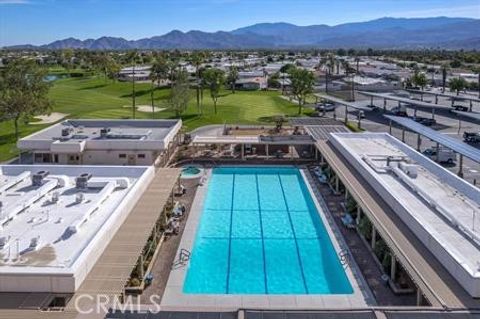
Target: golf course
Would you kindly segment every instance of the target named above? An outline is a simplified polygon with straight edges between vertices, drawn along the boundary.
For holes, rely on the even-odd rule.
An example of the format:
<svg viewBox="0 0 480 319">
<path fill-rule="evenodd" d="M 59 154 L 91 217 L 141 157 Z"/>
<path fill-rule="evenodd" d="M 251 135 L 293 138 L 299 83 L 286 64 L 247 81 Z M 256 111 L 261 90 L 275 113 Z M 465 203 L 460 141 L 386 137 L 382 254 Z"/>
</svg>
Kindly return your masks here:
<svg viewBox="0 0 480 319">
<path fill-rule="evenodd" d="M 49 95 L 52 105 L 52 111 L 57 115 L 61 114 L 67 118 L 100 118 L 123 119 L 133 118 L 132 101 L 132 83 L 114 81 L 98 76 L 86 76 L 59 79 L 54 81 L 50 90 Z M 204 90 L 201 109 L 197 107 L 195 90 L 191 90 L 191 99 L 186 110 L 180 115 L 187 131 L 209 124 L 235 123 L 242 124 L 255 124 L 271 122 L 271 117 L 275 115 L 298 116 L 298 106 L 281 97 L 279 91 L 237 91 L 233 93 L 227 89 L 221 92 L 217 105 L 217 114 L 214 114 L 213 102 L 208 90 Z M 136 83 L 135 88 L 136 111 L 135 118 L 140 119 L 151 119 L 174 118 L 176 114 L 169 108 L 169 88 L 154 89 L 154 98 L 155 112 L 151 112 L 151 83 Z M 7 161 L 18 154 L 14 133 L 14 127 L 12 121 L 0 122 L 0 161 Z M 30 123 L 21 123 L 19 128 L 20 136 L 26 136 L 53 124 L 51 123 L 45 124 L 34 118 Z M 59 117 L 56 122 L 62 119 Z"/>
</svg>

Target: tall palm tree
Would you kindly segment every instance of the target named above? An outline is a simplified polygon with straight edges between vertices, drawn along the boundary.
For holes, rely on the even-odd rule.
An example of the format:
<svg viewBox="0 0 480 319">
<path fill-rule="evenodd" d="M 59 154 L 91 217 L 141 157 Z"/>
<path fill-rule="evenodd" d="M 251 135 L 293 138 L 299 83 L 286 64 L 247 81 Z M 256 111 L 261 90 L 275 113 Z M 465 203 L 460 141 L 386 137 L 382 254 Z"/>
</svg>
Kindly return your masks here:
<svg viewBox="0 0 480 319">
<path fill-rule="evenodd" d="M 191 62 L 195 68 L 196 95 L 197 107 L 198 112 L 200 113 L 200 67 L 204 60 L 204 54 L 201 52 L 196 52 L 192 55 L 192 59 Z"/>
<path fill-rule="evenodd" d="M 442 74 L 442 93 L 446 92 L 445 91 L 447 76 L 448 67 L 447 64 L 443 64 L 441 68 Z"/>
<path fill-rule="evenodd" d="M 164 80 L 168 78 L 169 74 L 169 67 L 167 61 L 162 55 L 158 55 L 155 60 L 153 64 L 152 64 L 150 76 L 151 84 L 151 89 L 150 93 L 151 93 L 152 116 L 154 116 L 154 109 L 155 111 L 154 102 L 154 92 L 155 90 L 154 83 L 157 82 L 157 87 L 159 87 L 162 80 Z"/>
<path fill-rule="evenodd" d="M 475 67 L 471 70 L 475 73 L 477 73 L 478 79 L 477 86 L 478 84 L 478 89 L 479 99 L 480 97 L 480 67 Z"/>
<path fill-rule="evenodd" d="M 135 70 L 138 57 L 138 51 L 134 50 L 128 54 L 127 60 L 132 63 L 132 116 L 134 120 L 136 117 L 136 102 L 135 77 Z"/>
</svg>

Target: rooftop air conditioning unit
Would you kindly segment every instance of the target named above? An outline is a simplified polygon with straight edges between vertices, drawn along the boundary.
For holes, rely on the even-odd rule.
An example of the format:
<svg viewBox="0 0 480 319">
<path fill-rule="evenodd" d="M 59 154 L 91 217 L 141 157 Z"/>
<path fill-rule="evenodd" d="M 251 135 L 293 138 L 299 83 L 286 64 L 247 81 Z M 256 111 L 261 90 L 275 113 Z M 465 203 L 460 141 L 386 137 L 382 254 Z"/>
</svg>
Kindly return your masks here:
<svg viewBox="0 0 480 319">
<path fill-rule="evenodd" d="M 39 246 L 39 242 L 40 238 L 39 236 L 37 237 L 35 237 L 31 238 L 30 244 L 29 247 L 30 248 L 34 250 L 37 250 L 35 249 Z"/>
<path fill-rule="evenodd" d="M 107 137 L 108 133 L 110 132 L 110 128 L 102 128 L 100 131 L 100 136 L 103 138 Z"/>
<path fill-rule="evenodd" d="M 84 198 L 84 194 L 82 193 L 77 193 L 75 198 L 75 202 L 78 204 L 83 202 Z"/>
<path fill-rule="evenodd" d="M 1 238 L 0 236 L 0 249 L 3 249 L 8 242 L 10 238 L 6 236 L 2 236 Z"/>
<path fill-rule="evenodd" d="M 69 136 L 72 130 L 70 129 L 72 128 L 66 127 L 68 128 L 63 128 L 61 132 L 61 136 L 64 137 L 65 137 Z"/>
<path fill-rule="evenodd" d="M 92 174 L 90 173 L 83 173 L 80 176 L 76 177 L 76 181 L 75 179 L 76 184 L 76 188 L 81 189 L 86 189 L 88 186 L 88 181 L 92 176 Z"/>
<path fill-rule="evenodd" d="M 51 200 L 52 203 L 57 203 L 59 199 L 59 192 L 56 191 L 52 193 Z"/>
<path fill-rule="evenodd" d="M 49 175 L 49 172 L 47 171 L 42 170 L 32 175 L 31 180 L 32 178 L 32 185 L 37 186 L 41 186 L 44 178 Z"/>
</svg>

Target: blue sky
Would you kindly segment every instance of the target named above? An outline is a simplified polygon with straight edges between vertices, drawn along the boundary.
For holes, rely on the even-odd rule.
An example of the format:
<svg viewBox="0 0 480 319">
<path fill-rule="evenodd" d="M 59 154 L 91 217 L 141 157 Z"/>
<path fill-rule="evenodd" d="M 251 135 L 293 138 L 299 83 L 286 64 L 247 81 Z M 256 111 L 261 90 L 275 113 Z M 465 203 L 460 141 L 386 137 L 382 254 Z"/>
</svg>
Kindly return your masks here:
<svg viewBox="0 0 480 319">
<path fill-rule="evenodd" d="M 213 31 L 222 30 L 226 31 L 260 22 L 288 22 L 300 25 L 321 24 L 335 25 L 340 23 L 362 21 L 388 16 L 397 17 L 422 17 L 443 16 L 480 18 L 480 0 L 0 0 L 0 46 L 26 43 L 41 44 L 68 37 L 74 37 L 82 39 L 95 38 L 106 35 L 135 39 L 163 34 L 174 29 L 185 31 L 192 30 Z"/>
</svg>

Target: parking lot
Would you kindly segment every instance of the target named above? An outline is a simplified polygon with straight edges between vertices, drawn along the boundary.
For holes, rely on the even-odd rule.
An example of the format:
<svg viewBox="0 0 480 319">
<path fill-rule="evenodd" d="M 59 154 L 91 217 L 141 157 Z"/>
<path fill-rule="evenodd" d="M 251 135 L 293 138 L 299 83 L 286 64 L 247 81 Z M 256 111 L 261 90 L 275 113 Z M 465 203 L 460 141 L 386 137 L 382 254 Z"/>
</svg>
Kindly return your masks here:
<svg viewBox="0 0 480 319">
<path fill-rule="evenodd" d="M 465 131 L 470 132 L 480 132 L 480 125 L 473 120 L 459 116 L 446 110 L 435 109 L 434 118 L 437 123 L 430 127 L 463 142 L 463 134 Z M 389 122 L 383 115 L 383 99 L 374 99 L 374 104 L 380 108 L 369 112 L 364 112 L 365 117 L 361 121 L 361 128 L 372 132 L 389 132 Z M 480 164 L 473 161 L 468 158 L 464 157 L 463 166 L 464 179 L 476 185 L 480 184 Z M 417 134 L 406 130 L 405 135 L 405 142 L 413 148 L 417 148 Z M 421 152 L 437 144 L 425 137 L 421 137 Z M 433 118 L 431 109 L 425 109 L 417 108 L 417 117 Z M 358 115 L 357 110 L 349 109 L 348 116 L 348 121 L 354 123 L 358 123 Z M 345 106 L 337 106 L 335 113 L 338 120 L 344 120 L 345 116 Z M 400 139 L 402 138 L 402 130 L 400 127 L 393 125 L 392 130 L 392 135 Z M 447 106 L 451 106 L 451 99 L 439 96 L 438 104 Z M 459 169 L 457 163 L 451 165 L 441 164 L 447 169 L 456 174 L 457 174 Z M 357 94 L 356 101 L 364 101 L 370 105 L 370 98 Z M 387 111 L 399 105 L 396 101 L 387 101 Z M 473 103 L 473 112 L 480 112 L 480 103 Z M 414 108 L 407 108 L 408 117 L 413 117 L 414 112 Z M 434 102 L 434 96 L 425 96 L 424 101 L 429 102 Z M 468 102 L 455 102 L 455 105 L 462 105 L 469 106 Z M 327 112 L 326 116 L 333 117 L 334 112 Z M 480 145 L 469 144 L 480 149 Z"/>
</svg>

